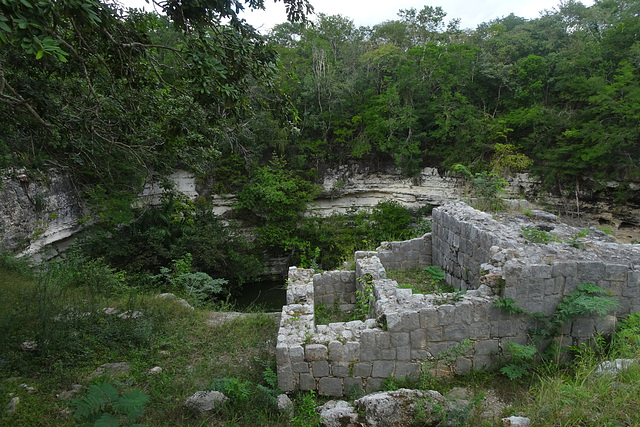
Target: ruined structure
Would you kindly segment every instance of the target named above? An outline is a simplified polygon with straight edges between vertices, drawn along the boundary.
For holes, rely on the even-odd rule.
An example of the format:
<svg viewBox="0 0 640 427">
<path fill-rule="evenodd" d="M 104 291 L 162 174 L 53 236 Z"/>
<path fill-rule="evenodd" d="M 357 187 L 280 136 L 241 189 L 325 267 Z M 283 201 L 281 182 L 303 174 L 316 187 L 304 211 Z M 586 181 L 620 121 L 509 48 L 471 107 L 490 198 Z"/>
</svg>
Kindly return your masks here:
<svg viewBox="0 0 640 427">
<path fill-rule="evenodd" d="M 550 315 L 562 298 L 582 283 L 593 283 L 605 289 L 621 303 L 617 311 L 603 318 L 584 317 L 564 326 L 559 342 L 563 345 L 586 341 L 596 333 L 611 333 L 617 318 L 640 310 L 640 246 L 616 244 L 599 230 L 582 231 L 557 223 L 556 216 L 536 211 L 497 220 L 458 201 L 445 205 L 433 211 L 433 232 L 409 241 L 385 243 L 376 252 L 356 252 L 356 271 L 335 271 L 316 274 L 311 270 L 292 267 L 289 271 L 287 304 L 283 309 L 276 350 L 279 386 L 283 391 L 316 390 L 322 395 L 339 396 L 355 392 L 377 391 L 386 377 L 418 377 L 425 361 L 436 359 L 466 339 L 471 340 L 462 353 L 449 361 L 447 367 L 457 374 L 497 365 L 505 345 L 511 342 L 526 344 L 534 322 L 530 316 L 509 314 L 493 305 L 499 297 L 512 298 L 517 306 L 529 312 L 539 312 Z M 424 267 L 436 264 L 447 273 L 447 282 L 466 293 L 443 295 L 413 294 L 411 289 L 401 289 L 396 282 L 386 278 L 386 269 Z M 314 306 L 319 303 L 349 308 L 356 302 L 356 290 L 363 292 L 365 286 L 371 289 L 374 300 L 367 320 L 315 325 Z M 527 242 L 523 236 L 522 226 L 550 231 L 551 241 L 546 244 Z"/>
</svg>

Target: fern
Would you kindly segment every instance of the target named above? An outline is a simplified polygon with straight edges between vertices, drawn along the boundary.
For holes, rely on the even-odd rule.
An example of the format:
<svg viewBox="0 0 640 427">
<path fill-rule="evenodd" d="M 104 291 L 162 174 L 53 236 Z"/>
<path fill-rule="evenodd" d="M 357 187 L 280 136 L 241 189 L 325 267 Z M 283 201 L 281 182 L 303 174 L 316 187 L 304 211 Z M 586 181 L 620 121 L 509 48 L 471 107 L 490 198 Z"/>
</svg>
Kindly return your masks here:
<svg viewBox="0 0 640 427">
<path fill-rule="evenodd" d="M 144 407 L 149 400 L 149 396 L 137 389 L 130 390 L 121 396 L 116 388 L 108 383 L 101 383 L 89 387 L 88 393 L 85 397 L 73 400 L 71 404 L 74 408 L 74 417 L 78 423 L 85 426 L 104 427 L 118 427 L 122 425 L 137 425 L 132 423 L 136 420 L 141 417 L 144 411 Z"/>
</svg>

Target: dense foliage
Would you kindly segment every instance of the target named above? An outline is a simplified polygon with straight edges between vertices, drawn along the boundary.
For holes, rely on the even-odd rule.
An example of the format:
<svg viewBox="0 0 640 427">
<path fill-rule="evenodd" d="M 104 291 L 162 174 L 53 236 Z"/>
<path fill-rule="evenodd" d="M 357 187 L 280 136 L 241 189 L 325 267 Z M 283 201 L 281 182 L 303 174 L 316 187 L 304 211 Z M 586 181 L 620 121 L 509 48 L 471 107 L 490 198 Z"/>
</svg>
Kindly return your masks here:
<svg viewBox="0 0 640 427">
<path fill-rule="evenodd" d="M 593 180 L 617 179 L 627 183 L 640 179 L 639 141 L 640 95 L 639 52 L 640 10 L 637 2 L 606 0 L 587 8 L 577 1 L 564 2 L 538 19 L 526 20 L 512 15 L 482 24 L 474 30 L 460 30 L 455 19 L 447 24 L 441 8 L 401 10 L 398 18 L 371 27 L 356 28 L 348 17 L 320 15 L 312 26 L 279 25 L 270 33 L 287 67 L 295 76 L 284 81 L 301 117 L 300 132 L 283 147 L 293 165 L 303 168 L 325 163 L 338 163 L 355 158 L 371 163 L 392 161 L 407 174 L 414 174 L 426 165 L 470 164 L 473 172 L 492 169 L 496 172 L 507 172 L 514 166 L 529 166 L 524 154 L 533 160 L 533 170 L 557 190 L 573 189 Z M 619 189 L 621 202 L 630 194 L 624 184 Z M 274 149 L 268 142 L 254 148 L 258 150 Z M 500 170 L 496 171 L 495 159 L 502 159 Z"/>
</svg>

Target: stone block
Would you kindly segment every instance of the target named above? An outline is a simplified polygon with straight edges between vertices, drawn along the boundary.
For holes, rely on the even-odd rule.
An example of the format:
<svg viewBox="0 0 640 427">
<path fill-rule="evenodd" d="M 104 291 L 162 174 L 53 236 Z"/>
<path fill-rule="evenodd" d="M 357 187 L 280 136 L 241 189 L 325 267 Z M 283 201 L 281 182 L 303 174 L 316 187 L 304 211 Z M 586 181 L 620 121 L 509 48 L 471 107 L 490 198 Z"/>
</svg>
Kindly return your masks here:
<svg viewBox="0 0 640 427">
<path fill-rule="evenodd" d="M 293 372 L 296 373 L 308 373 L 309 371 L 309 367 L 308 363 L 303 361 L 304 362 L 299 362 L 293 363 L 291 364 Z"/>
<path fill-rule="evenodd" d="M 395 365 L 395 361 L 375 361 L 373 364 L 372 372 L 371 376 L 375 378 L 386 378 L 393 375 Z"/>
<path fill-rule="evenodd" d="M 381 349 L 385 349 L 390 348 L 391 344 L 391 338 L 390 333 L 380 332 L 376 335 L 376 346 Z"/>
<path fill-rule="evenodd" d="M 479 356 L 495 355 L 499 354 L 500 350 L 499 341 L 497 340 L 483 340 L 475 342 L 474 347 L 476 357 Z"/>
<path fill-rule="evenodd" d="M 455 366 L 455 370 L 456 374 L 461 375 L 465 375 L 471 372 L 472 366 L 472 360 L 466 357 L 457 357 L 456 360 Z"/>
<path fill-rule="evenodd" d="M 411 359 L 411 347 L 409 346 L 401 346 L 396 348 L 396 359 L 400 361 L 407 361 Z"/>
<path fill-rule="evenodd" d="M 430 307 L 419 310 L 420 326 L 423 329 L 428 329 L 439 325 L 439 320 L 438 313 L 435 308 Z"/>
<path fill-rule="evenodd" d="M 359 397 L 363 395 L 364 391 L 362 378 L 356 377 L 351 378 L 344 378 L 343 382 L 344 384 L 344 390 L 343 392 L 345 396 L 354 397 Z"/>
<path fill-rule="evenodd" d="M 361 363 L 355 363 L 353 366 L 353 375 L 356 377 L 370 377 L 372 372 L 372 363 L 365 363 L 359 362 Z"/>
<path fill-rule="evenodd" d="M 573 277 L 577 276 L 577 266 L 576 262 L 560 262 L 552 265 L 552 275 L 554 278 L 561 277 Z"/>
<path fill-rule="evenodd" d="M 461 341 L 467 338 L 470 338 L 469 329 L 463 325 L 456 326 L 452 325 L 453 326 L 444 327 L 444 339 L 450 341 Z"/>
<path fill-rule="evenodd" d="M 282 344 L 278 344 L 276 347 L 276 362 L 278 366 L 284 365 L 290 363 L 289 354 L 289 347 L 286 345 Z"/>
<path fill-rule="evenodd" d="M 289 392 L 295 390 L 296 386 L 295 381 L 295 377 L 292 369 L 290 365 L 285 365 L 283 366 L 279 366 L 277 370 L 278 384 L 278 388 L 285 392 Z"/>
<path fill-rule="evenodd" d="M 439 325 L 444 326 L 452 325 L 456 323 L 456 319 L 454 313 L 456 308 L 452 305 L 446 304 L 445 305 L 441 305 L 437 307 Z"/>
<path fill-rule="evenodd" d="M 302 391 L 307 391 L 316 390 L 317 388 L 316 379 L 310 374 L 305 373 L 301 373 L 299 379 L 299 389 Z"/>
<path fill-rule="evenodd" d="M 320 361 L 315 361 L 311 362 L 311 368 L 313 376 L 317 378 L 321 377 L 325 377 L 329 375 L 329 363 L 325 360 L 318 360 Z"/>
<path fill-rule="evenodd" d="M 626 265 L 614 264 L 607 264 L 605 267 L 605 274 L 604 279 L 607 280 L 621 282 L 625 282 L 627 279 L 627 274 L 630 268 Z"/>
<path fill-rule="evenodd" d="M 605 271 L 605 266 L 603 262 L 599 261 L 577 261 L 578 278 L 579 282 L 584 283 L 595 283 L 603 279 Z"/>
<path fill-rule="evenodd" d="M 515 330 L 512 322 L 498 321 L 490 321 L 491 327 L 491 334 L 490 334 L 492 338 L 497 338 L 510 337 L 515 335 Z"/>
<path fill-rule="evenodd" d="M 437 342 L 443 340 L 443 327 L 437 326 L 438 327 L 433 327 L 422 330 L 426 340 L 430 342 Z M 424 348 L 422 339 L 419 344 L 414 345 L 414 342 L 418 343 L 412 339 L 412 348 L 416 349 L 419 348 Z"/>
<path fill-rule="evenodd" d="M 333 361 L 339 361 L 344 360 L 344 355 L 343 344 L 338 341 L 331 341 L 328 346 L 328 360 Z"/>
<path fill-rule="evenodd" d="M 419 378 L 420 372 L 420 363 L 398 362 L 395 369 L 395 378 L 409 378 L 415 380 Z"/>
<path fill-rule="evenodd" d="M 361 334 L 360 341 L 361 347 L 362 349 L 375 348 L 376 346 L 376 331 L 370 330 L 364 330 Z"/>
<path fill-rule="evenodd" d="M 330 364 L 331 370 L 331 376 L 341 378 L 348 377 L 349 375 L 350 368 L 349 367 L 349 363 L 343 362 L 334 362 Z"/>
<path fill-rule="evenodd" d="M 304 348 L 301 346 L 297 345 L 295 346 L 291 346 L 289 349 L 289 356 L 291 363 L 296 363 L 303 362 L 304 360 Z"/>
<path fill-rule="evenodd" d="M 411 352 L 411 360 L 421 360 L 425 359 L 429 356 L 429 352 L 423 349 L 419 349 L 419 350 L 412 349 Z"/>
<path fill-rule="evenodd" d="M 374 348 L 370 349 L 361 349 L 360 351 L 360 355 L 359 359 L 364 362 L 371 361 L 373 361 L 379 359 L 380 357 L 381 350 L 377 348 Z"/>
<path fill-rule="evenodd" d="M 591 337 L 595 332 L 595 322 L 593 318 L 582 317 L 577 319 L 573 322 L 571 335 L 574 337 Z"/>
<path fill-rule="evenodd" d="M 391 345 L 394 347 L 404 346 L 408 346 L 410 342 L 409 333 L 405 332 L 397 332 L 395 333 L 391 333 Z"/>
<path fill-rule="evenodd" d="M 427 335 L 423 329 L 416 329 L 410 333 L 411 349 L 422 349 L 426 348 L 427 342 Z"/>
<path fill-rule="evenodd" d="M 326 396 L 343 396 L 343 380 L 340 378 L 321 378 L 318 383 L 318 394 Z"/>
<path fill-rule="evenodd" d="M 380 353 L 381 357 L 379 357 L 383 360 L 395 360 L 396 358 L 396 349 L 394 348 L 390 348 L 386 349 L 381 349 Z"/>
<path fill-rule="evenodd" d="M 350 362 L 358 359 L 360 354 L 360 343 L 352 341 L 344 344 L 343 349 L 343 355 L 344 361 Z"/>
<path fill-rule="evenodd" d="M 327 360 L 328 354 L 328 350 L 326 346 L 321 344 L 308 344 L 305 348 L 305 360 L 310 361 L 314 361 Z"/>
<path fill-rule="evenodd" d="M 381 390 L 382 384 L 384 380 L 383 378 L 368 378 L 366 381 L 365 391 L 366 393 L 370 393 Z"/>
</svg>

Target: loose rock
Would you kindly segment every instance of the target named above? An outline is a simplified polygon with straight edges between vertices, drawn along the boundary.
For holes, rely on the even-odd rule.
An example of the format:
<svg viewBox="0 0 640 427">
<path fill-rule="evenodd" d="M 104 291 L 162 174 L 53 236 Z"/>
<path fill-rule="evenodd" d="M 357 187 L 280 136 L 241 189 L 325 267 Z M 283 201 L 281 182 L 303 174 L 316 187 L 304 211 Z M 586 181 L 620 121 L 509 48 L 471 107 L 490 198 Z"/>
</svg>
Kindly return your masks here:
<svg viewBox="0 0 640 427">
<path fill-rule="evenodd" d="M 431 390 L 424 392 L 417 390 L 400 389 L 394 391 L 373 393 L 355 401 L 356 406 L 360 411 L 364 412 L 365 422 L 372 427 L 387 427 L 407 425 L 412 425 L 418 413 L 418 405 L 420 405 L 420 413 L 424 414 L 424 419 L 420 421 L 428 425 L 439 421 L 441 417 L 442 411 L 434 411 L 436 407 L 446 405 L 445 399 L 439 392 Z"/>
<path fill-rule="evenodd" d="M 160 294 L 155 298 L 168 299 L 173 300 L 180 305 L 190 310 L 195 310 L 186 300 L 182 299 L 171 293 L 162 293 L 164 294 Z"/>
<path fill-rule="evenodd" d="M 115 377 L 123 375 L 129 373 L 130 369 L 130 364 L 127 362 L 117 362 L 115 363 L 108 363 L 104 364 L 99 367 L 89 375 L 89 379 L 90 378 L 103 375 L 107 375 Z"/>
<path fill-rule="evenodd" d="M 280 394 L 277 398 L 278 406 L 278 410 L 282 413 L 288 415 L 289 417 L 293 417 L 294 413 L 294 408 L 293 403 L 289 397 L 285 394 Z"/>
<path fill-rule="evenodd" d="M 14 415 L 17 409 L 17 406 L 21 398 L 17 397 L 13 397 L 7 405 L 7 414 L 10 415 Z"/>
<path fill-rule="evenodd" d="M 502 421 L 504 426 L 519 427 L 526 427 L 530 426 L 531 422 L 530 418 L 516 416 L 512 416 L 507 418 L 503 418 Z"/>
<path fill-rule="evenodd" d="M 229 399 L 224 394 L 218 391 L 198 391 L 191 396 L 185 401 L 184 406 L 192 409 L 201 414 L 202 413 L 211 411 L 223 405 Z"/>
<path fill-rule="evenodd" d="M 317 409 L 322 420 L 322 427 L 358 427 L 363 425 L 360 421 L 360 417 L 354 406 L 345 401 L 338 401 L 332 400 L 327 402 Z"/>
</svg>

